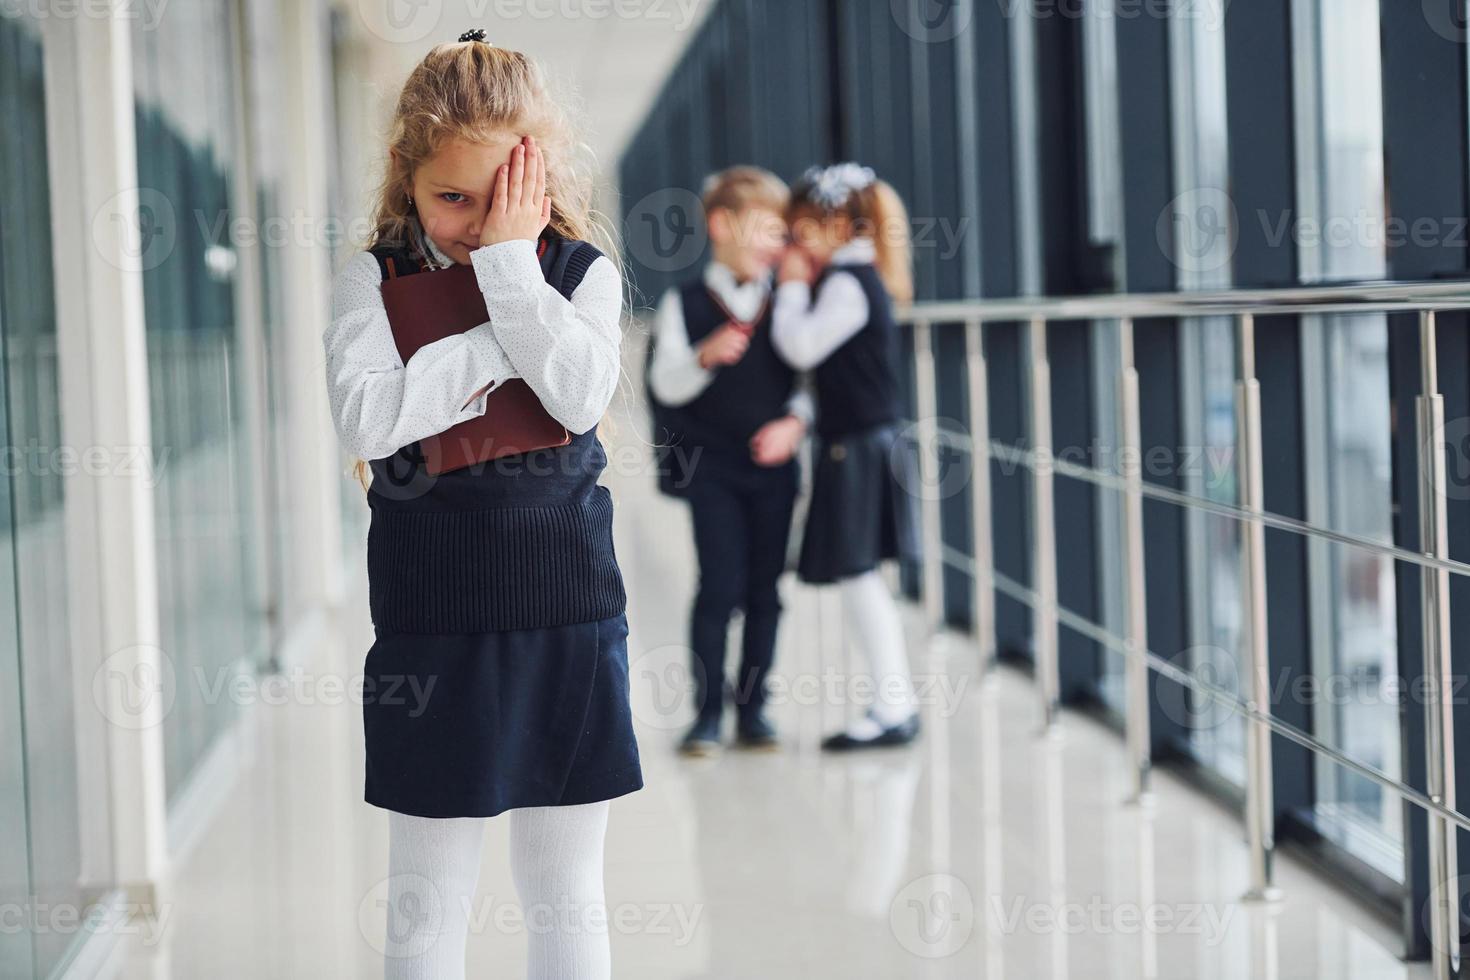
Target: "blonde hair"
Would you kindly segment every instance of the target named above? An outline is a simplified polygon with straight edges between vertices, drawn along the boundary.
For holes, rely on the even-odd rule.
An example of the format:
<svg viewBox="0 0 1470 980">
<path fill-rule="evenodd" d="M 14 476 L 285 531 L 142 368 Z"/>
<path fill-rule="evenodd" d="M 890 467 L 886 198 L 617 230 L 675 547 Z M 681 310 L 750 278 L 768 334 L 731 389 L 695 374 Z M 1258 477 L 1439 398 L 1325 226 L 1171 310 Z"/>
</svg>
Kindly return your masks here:
<svg viewBox="0 0 1470 980">
<path fill-rule="evenodd" d="M 738 213 L 750 207 L 763 207 L 779 213 L 784 213 L 790 199 L 790 192 L 785 182 L 767 169 L 748 165 L 737 165 L 709 175 L 704 182 L 702 200 L 705 213 L 722 208 Z"/>
<path fill-rule="evenodd" d="M 844 218 L 850 223 L 854 237 L 871 236 L 875 246 L 875 265 L 887 291 L 896 302 L 906 305 L 914 299 L 911 235 L 907 209 L 897 191 L 887 182 L 872 175 L 871 171 L 851 163 L 828 168 L 811 168 L 794 187 L 786 214 L 788 222 L 794 226 L 800 219 L 815 220 L 825 225 L 834 218 Z M 855 180 L 859 186 L 847 186 L 842 182 Z M 854 175 L 866 174 L 866 181 Z"/>
<path fill-rule="evenodd" d="M 409 75 L 402 88 L 389 129 L 384 177 L 378 186 L 368 249 L 382 245 L 424 250 L 421 228 L 411 202 L 413 173 L 454 137 L 484 144 L 506 134 L 531 135 L 545 158 L 547 193 L 552 202 L 549 230 L 564 238 L 591 242 L 623 271 L 619 250 L 606 218 L 593 208 L 593 168 L 589 150 L 575 139 L 569 112 L 549 91 L 540 68 L 524 54 L 473 40 L 435 45 Z M 367 490 L 367 460 L 358 459 L 352 472 Z"/>
</svg>

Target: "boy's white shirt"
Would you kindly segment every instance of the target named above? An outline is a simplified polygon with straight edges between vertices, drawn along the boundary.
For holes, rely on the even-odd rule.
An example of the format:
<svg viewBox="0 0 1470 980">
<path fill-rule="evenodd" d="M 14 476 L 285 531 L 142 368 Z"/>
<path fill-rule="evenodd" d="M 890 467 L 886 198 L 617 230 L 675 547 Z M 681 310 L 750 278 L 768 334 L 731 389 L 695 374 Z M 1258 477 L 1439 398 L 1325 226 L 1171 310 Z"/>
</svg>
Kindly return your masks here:
<svg viewBox="0 0 1470 980">
<path fill-rule="evenodd" d="M 612 261 L 603 255 L 594 260 L 569 301 L 545 281 L 533 241 L 513 240 L 472 250 L 471 261 L 490 319 L 464 332 L 424 345 L 404 363 L 398 353 L 380 293 L 381 273 L 375 256 L 366 251 L 355 254 L 333 280 L 332 321 L 322 336 L 331 414 L 342 446 L 366 460 L 385 458 L 407 445 L 486 412 L 488 391 L 470 400 L 476 389 L 515 377 L 523 378 L 549 413 L 576 435 L 593 429 L 609 405 L 620 376 L 622 281 Z M 435 262 L 447 266 L 453 261 L 424 235 Z"/>
<path fill-rule="evenodd" d="M 837 269 L 825 279 L 813 305 L 811 286 L 802 280 L 782 283 L 777 290 L 773 309 L 772 342 L 779 354 L 796 370 L 809 370 L 817 366 L 866 325 L 871 315 L 867 297 L 857 277 L 849 271 Z M 876 259 L 876 249 L 871 237 L 858 237 L 834 250 L 829 264 L 870 263 Z"/>
<path fill-rule="evenodd" d="M 654 354 L 649 371 L 649 383 L 653 396 L 664 405 L 677 406 L 693 401 L 713 380 L 719 368 L 705 368 L 699 364 L 697 349 L 690 343 L 679 288 L 671 288 L 663 294 L 656 316 Z M 722 262 L 712 261 L 705 266 L 702 279 L 734 317 L 748 322 L 757 316 L 769 293 L 771 284 L 769 276 L 763 276 L 741 284 L 732 270 Z M 804 378 L 785 404 L 786 412 L 802 419 L 809 426 L 816 415 L 814 404 Z"/>
</svg>

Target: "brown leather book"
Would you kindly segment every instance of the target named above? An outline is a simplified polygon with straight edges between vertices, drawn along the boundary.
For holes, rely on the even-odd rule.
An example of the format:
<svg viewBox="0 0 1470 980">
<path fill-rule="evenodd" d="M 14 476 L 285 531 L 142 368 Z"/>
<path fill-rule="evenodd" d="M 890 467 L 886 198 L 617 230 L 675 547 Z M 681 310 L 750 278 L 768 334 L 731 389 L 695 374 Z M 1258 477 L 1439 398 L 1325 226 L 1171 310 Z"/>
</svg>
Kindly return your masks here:
<svg viewBox="0 0 1470 980">
<path fill-rule="evenodd" d="M 488 394 L 485 414 L 459 423 L 441 433 L 419 440 L 428 473 L 437 475 L 496 458 L 570 444 L 571 433 L 546 411 L 528 384 L 521 377 L 503 380 Z M 400 357 L 406 365 L 413 353 L 426 344 L 465 331 L 490 319 L 472 266 L 456 264 L 447 269 L 398 276 L 392 268 L 380 289 Z"/>
</svg>

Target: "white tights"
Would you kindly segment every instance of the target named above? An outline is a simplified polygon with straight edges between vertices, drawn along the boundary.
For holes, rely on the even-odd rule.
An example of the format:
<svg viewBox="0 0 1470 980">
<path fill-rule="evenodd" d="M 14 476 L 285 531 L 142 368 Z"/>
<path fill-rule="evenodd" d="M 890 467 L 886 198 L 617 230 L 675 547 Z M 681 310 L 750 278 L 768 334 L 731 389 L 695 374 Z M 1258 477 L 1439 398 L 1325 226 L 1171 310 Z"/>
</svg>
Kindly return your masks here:
<svg viewBox="0 0 1470 980">
<path fill-rule="evenodd" d="M 607 980 L 611 974 L 603 879 L 603 850 L 610 800 L 578 805 L 509 809 L 511 870 L 522 907 L 522 924 L 528 936 L 528 980 Z M 479 873 L 485 817 L 426 818 L 389 811 L 389 900 L 385 954 L 385 980 L 464 980 L 466 940 Z"/>
<path fill-rule="evenodd" d="M 838 580 L 848 638 L 865 656 L 872 673 L 875 688 L 870 717 L 865 714 L 847 726 L 848 733 L 856 737 L 869 738 L 877 734 L 882 726 L 891 726 L 907 718 L 914 712 L 916 704 L 907 660 L 904 632 L 899 610 L 879 570 L 875 568 L 866 573 Z"/>
</svg>

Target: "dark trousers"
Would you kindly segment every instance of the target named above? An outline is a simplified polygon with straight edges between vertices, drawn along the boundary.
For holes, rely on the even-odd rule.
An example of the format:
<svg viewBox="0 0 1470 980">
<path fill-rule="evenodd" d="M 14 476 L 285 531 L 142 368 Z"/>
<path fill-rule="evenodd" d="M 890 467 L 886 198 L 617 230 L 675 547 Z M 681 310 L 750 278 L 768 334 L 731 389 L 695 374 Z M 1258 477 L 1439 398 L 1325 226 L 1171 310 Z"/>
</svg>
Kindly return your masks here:
<svg viewBox="0 0 1470 980">
<path fill-rule="evenodd" d="M 705 464 L 688 489 L 699 568 L 699 586 L 691 617 L 690 642 L 695 680 L 695 703 L 701 717 L 719 716 L 723 709 L 725 648 L 730 617 L 736 608 L 744 609 L 741 664 L 733 686 L 733 698 L 741 717 L 760 709 L 766 698 L 765 681 L 773 660 L 781 605 L 776 583 L 784 568 L 799 477 L 797 462 L 793 460 L 781 466 L 768 468 L 751 463 L 735 466 Z"/>
</svg>

